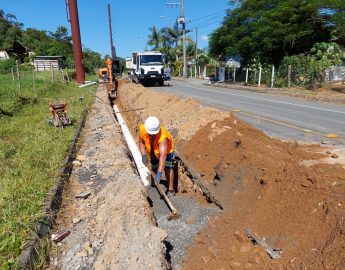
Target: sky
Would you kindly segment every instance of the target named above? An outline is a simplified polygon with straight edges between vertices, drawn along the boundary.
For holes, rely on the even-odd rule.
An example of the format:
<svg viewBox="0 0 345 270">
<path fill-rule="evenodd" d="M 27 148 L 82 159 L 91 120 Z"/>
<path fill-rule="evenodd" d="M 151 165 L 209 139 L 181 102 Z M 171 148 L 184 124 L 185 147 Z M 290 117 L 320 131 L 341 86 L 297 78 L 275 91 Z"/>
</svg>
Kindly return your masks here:
<svg viewBox="0 0 345 270">
<path fill-rule="evenodd" d="M 144 50 L 147 46 L 147 37 L 150 33 L 149 28 L 154 25 L 158 28 L 173 25 L 177 17 L 181 15 L 181 5 L 174 5 L 177 7 L 172 7 L 167 3 L 181 3 L 182 0 L 78 0 L 79 21 L 83 47 L 89 48 L 102 54 L 110 54 L 109 30 L 107 12 L 107 4 L 110 3 L 111 7 L 112 18 L 113 38 L 116 49 L 117 56 L 124 57 L 130 56 L 132 52 Z M 25 28 L 35 28 L 40 30 L 55 31 L 58 26 L 64 26 L 68 28 L 70 34 L 70 25 L 67 20 L 65 0 L 0 0 L 0 8 L 6 13 L 10 13 L 16 16 L 19 22 L 23 23 Z M 192 31 L 189 35 L 195 42 L 196 34 L 195 28 L 198 27 L 198 48 L 203 49 L 207 48 L 208 44 L 208 36 L 215 28 L 219 27 L 228 7 L 228 0 L 185 0 L 185 16 L 188 23 L 186 28 Z"/>
</svg>

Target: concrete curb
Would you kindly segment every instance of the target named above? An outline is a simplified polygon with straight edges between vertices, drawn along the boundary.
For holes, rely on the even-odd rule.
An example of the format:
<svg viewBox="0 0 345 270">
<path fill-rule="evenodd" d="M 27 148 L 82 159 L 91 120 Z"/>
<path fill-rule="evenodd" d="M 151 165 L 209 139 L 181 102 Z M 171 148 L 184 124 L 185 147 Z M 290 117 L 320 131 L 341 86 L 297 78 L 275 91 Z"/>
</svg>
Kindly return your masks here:
<svg viewBox="0 0 345 270">
<path fill-rule="evenodd" d="M 77 142 L 81 134 L 81 132 L 85 124 L 85 121 L 88 114 L 88 110 L 84 110 L 84 112 L 79 123 L 79 126 L 73 139 L 70 144 L 69 149 L 68 155 L 65 159 L 64 164 L 60 172 L 60 178 L 57 184 L 51 188 L 46 199 L 45 206 L 42 210 L 43 210 L 43 216 L 36 226 L 36 230 L 31 232 L 27 239 L 23 248 L 20 254 L 17 258 L 18 262 L 19 260 L 20 269 L 34 269 L 36 263 L 39 257 L 39 251 L 47 245 L 46 243 L 42 243 L 43 238 L 47 237 L 56 217 L 57 211 L 59 210 L 62 200 L 62 193 L 66 182 L 69 178 L 73 166 L 72 163 L 76 156 L 77 146 Z"/>
</svg>

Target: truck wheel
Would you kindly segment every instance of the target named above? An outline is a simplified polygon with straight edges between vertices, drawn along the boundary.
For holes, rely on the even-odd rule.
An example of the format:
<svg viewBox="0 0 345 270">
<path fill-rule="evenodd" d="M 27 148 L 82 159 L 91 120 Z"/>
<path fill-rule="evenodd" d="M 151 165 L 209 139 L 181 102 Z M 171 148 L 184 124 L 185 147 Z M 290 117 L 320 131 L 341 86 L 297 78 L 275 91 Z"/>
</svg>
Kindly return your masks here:
<svg viewBox="0 0 345 270">
<path fill-rule="evenodd" d="M 164 86 L 164 80 L 160 80 L 158 84 L 160 85 L 158 86 Z"/>
</svg>

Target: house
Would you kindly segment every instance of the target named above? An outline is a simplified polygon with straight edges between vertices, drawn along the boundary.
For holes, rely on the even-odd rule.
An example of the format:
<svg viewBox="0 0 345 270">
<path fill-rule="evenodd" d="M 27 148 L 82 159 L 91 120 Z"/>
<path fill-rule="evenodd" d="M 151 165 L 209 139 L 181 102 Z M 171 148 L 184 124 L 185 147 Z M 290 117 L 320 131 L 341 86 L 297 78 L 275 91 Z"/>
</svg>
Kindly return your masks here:
<svg viewBox="0 0 345 270">
<path fill-rule="evenodd" d="M 12 58 L 13 58 L 20 61 L 22 63 L 24 62 L 24 58 L 32 55 L 33 54 L 32 50 L 31 50 L 20 43 L 15 41 L 12 46 L 13 47 L 9 48 L 0 49 L 0 61 L 2 60 L 6 60 Z"/>
<path fill-rule="evenodd" d="M 225 65 L 228 66 L 236 66 L 234 67 L 239 68 L 241 65 L 241 60 L 242 60 L 240 56 L 238 55 L 230 55 L 225 57 Z"/>
<path fill-rule="evenodd" d="M 33 61 L 32 63 L 35 69 L 35 71 L 43 71 L 47 70 L 47 71 L 52 69 L 57 70 L 62 68 L 62 56 L 35 56 L 34 58 L 33 56 Z"/>
</svg>

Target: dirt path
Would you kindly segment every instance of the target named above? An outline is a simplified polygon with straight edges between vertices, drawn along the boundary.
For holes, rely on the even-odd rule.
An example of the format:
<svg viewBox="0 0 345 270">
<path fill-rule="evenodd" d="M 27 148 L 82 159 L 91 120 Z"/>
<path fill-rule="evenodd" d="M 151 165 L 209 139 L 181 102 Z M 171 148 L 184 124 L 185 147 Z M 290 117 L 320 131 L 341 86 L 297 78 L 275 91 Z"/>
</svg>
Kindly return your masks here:
<svg viewBox="0 0 345 270">
<path fill-rule="evenodd" d="M 55 269 L 166 269 L 165 248 L 163 242 L 167 235 L 165 231 L 156 227 L 152 212 L 147 201 L 147 192 L 144 188 L 139 177 L 135 174 L 128 156 L 127 148 L 120 132 L 119 126 L 112 121 L 111 107 L 101 100 L 108 101 L 105 89 L 101 86 L 97 93 L 96 100 L 83 133 L 83 138 L 77 159 L 74 163 L 74 169 L 67 187 L 62 210 L 59 216 L 56 229 L 69 229 L 72 234 L 53 247 L 53 251 L 48 268 Z M 86 199 L 76 199 L 75 195 L 86 191 L 92 194 Z"/>
<path fill-rule="evenodd" d="M 223 113 L 211 108 L 205 108 L 191 100 L 181 100 L 172 95 L 159 94 L 135 84 L 123 84 L 120 92 L 124 109 L 140 108 L 145 107 L 141 114 L 127 113 L 132 125 L 132 131 L 135 135 L 141 117 L 145 118 L 150 115 L 156 115 L 174 135 L 179 152 L 201 175 L 203 182 L 220 201 L 225 208 L 223 212 L 210 220 L 206 229 L 197 236 L 184 261 L 183 269 L 345 269 L 345 239 L 344 235 L 345 201 L 344 195 L 345 185 L 344 152 L 338 149 L 324 148 L 317 145 L 309 146 L 283 142 L 269 137 L 229 114 Z M 279 258 L 273 259 L 268 253 L 273 251 Z"/>
</svg>

